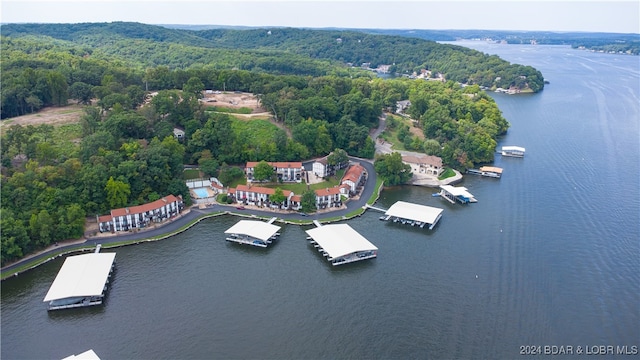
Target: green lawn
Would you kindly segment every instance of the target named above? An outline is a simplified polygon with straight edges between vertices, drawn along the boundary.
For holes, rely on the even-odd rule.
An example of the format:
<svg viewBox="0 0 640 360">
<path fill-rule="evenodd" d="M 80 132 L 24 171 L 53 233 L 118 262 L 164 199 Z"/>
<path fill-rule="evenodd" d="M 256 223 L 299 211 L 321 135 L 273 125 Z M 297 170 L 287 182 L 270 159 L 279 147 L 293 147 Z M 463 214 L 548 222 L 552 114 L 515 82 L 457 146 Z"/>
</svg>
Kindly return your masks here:
<svg viewBox="0 0 640 360">
<path fill-rule="evenodd" d="M 242 177 L 235 179 L 230 183 L 228 184 L 223 184 L 226 186 L 230 188 L 234 188 L 241 184 L 244 185 L 248 182 L 247 181 L 246 176 L 242 176 Z"/>
<path fill-rule="evenodd" d="M 200 171 L 197 169 L 185 169 L 183 173 L 184 179 L 186 180 L 195 179 L 199 179 L 200 177 Z"/>
<path fill-rule="evenodd" d="M 270 188 L 280 188 L 283 190 L 288 190 L 294 192 L 294 194 L 301 194 L 307 190 L 307 184 L 303 182 L 304 183 L 270 183 L 258 185 Z M 339 182 L 343 175 L 346 169 L 341 170 L 337 171 L 336 175 L 329 178 L 329 180 L 314 184 L 309 185 L 310 190 L 314 190 L 323 189 L 333 187 L 339 185 Z"/>
<path fill-rule="evenodd" d="M 455 176 L 455 172 L 450 168 L 446 168 L 444 172 L 437 178 L 440 180 L 442 180 L 450 177 Z"/>
<path fill-rule="evenodd" d="M 253 110 L 252 109 L 247 107 L 235 108 L 231 108 L 214 106 L 206 110 L 208 111 L 212 111 L 225 113 L 246 114 L 251 114 Z"/>
</svg>

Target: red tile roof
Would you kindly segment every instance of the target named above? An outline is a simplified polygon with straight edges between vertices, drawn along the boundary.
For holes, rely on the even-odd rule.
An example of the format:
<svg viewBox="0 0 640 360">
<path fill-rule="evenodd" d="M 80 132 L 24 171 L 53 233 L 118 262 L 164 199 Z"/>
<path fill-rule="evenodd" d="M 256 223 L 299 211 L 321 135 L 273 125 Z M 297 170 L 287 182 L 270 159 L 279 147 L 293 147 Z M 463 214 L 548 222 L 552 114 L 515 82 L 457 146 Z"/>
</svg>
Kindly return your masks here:
<svg viewBox="0 0 640 360">
<path fill-rule="evenodd" d="M 300 169 L 303 167 L 302 162 L 267 162 L 274 167 L 279 168 L 296 168 Z M 253 168 L 260 162 L 247 162 L 246 164 L 246 168 Z"/>
<path fill-rule="evenodd" d="M 169 195 L 164 197 L 153 202 L 141 205 L 124 208 L 114 209 L 111 210 L 111 217 L 125 216 L 129 214 L 135 214 L 144 213 L 158 209 L 168 204 L 175 202 L 179 200 L 175 195 Z"/>
<path fill-rule="evenodd" d="M 108 222 L 112 221 L 113 218 L 112 215 L 103 215 L 98 218 L 98 222 L 101 223 Z"/>
<path fill-rule="evenodd" d="M 351 166 L 345 174 L 342 181 L 350 180 L 354 183 L 357 183 L 361 176 L 364 170 L 364 169 L 360 164 L 356 164 L 352 166 Z"/>
<path fill-rule="evenodd" d="M 235 190 L 236 191 L 252 192 L 260 194 L 264 194 L 271 195 L 275 193 L 275 189 L 274 188 L 270 188 L 248 185 L 238 185 Z M 285 197 L 288 197 L 291 193 L 291 191 L 287 190 L 282 190 Z"/>
<path fill-rule="evenodd" d="M 332 188 L 321 189 L 315 190 L 316 196 L 329 196 L 336 195 L 340 194 L 340 188 L 338 187 L 330 187 Z"/>
</svg>

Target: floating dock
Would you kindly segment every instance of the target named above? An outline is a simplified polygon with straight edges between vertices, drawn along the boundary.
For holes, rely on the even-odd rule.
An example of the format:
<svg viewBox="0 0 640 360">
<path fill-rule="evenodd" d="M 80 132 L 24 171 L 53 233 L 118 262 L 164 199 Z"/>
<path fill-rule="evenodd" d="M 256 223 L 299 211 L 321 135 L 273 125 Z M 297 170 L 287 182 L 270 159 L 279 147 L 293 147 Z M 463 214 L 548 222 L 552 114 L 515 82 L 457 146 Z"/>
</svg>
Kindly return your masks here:
<svg viewBox="0 0 640 360">
<path fill-rule="evenodd" d="M 440 196 L 453 204 L 457 201 L 463 204 L 473 203 L 478 202 L 473 195 L 467 191 L 467 188 L 463 187 L 456 187 L 449 185 L 441 185 Z"/>
<path fill-rule="evenodd" d="M 102 304 L 115 263 L 115 253 L 99 253 L 99 246 L 94 253 L 71 256 L 67 257 L 51 286 L 43 301 L 49 303 L 48 310 L 53 310 L 91 306 Z"/>
<path fill-rule="evenodd" d="M 378 248 L 371 243 L 347 224 L 328 224 L 305 231 L 309 235 L 307 238 L 310 242 L 334 266 L 345 264 L 377 257 L 377 252 Z"/>
<path fill-rule="evenodd" d="M 517 157 L 521 158 L 524 157 L 525 153 L 525 149 L 524 147 L 512 146 L 503 146 L 501 150 L 501 152 L 502 156 L 513 157 Z"/>
<path fill-rule="evenodd" d="M 496 178 L 501 178 L 501 177 L 503 170 L 502 168 L 489 166 L 484 166 L 477 169 L 468 169 L 466 172 L 470 174 L 480 175 L 482 176 Z"/>
<path fill-rule="evenodd" d="M 432 230 L 436 225 L 442 216 L 443 209 L 400 201 L 398 201 L 391 206 L 385 213 L 386 218 L 379 218 L 382 220 L 388 220 L 393 219 L 393 222 L 398 223 L 407 224 L 413 226 L 419 226 L 421 229 L 428 225 L 428 229 Z"/>
<path fill-rule="evenodd" d="M 255 220 L 241 220 L 229 229 L 224 232 L 229 235 L 225 240 L 232 242 L 260 247 L 266 247 L 270 244 L 281 234 L 278 232 L 282 227 L 271 224 L 276 219 L 274 218 L 268 223 Z"/>
</svg>

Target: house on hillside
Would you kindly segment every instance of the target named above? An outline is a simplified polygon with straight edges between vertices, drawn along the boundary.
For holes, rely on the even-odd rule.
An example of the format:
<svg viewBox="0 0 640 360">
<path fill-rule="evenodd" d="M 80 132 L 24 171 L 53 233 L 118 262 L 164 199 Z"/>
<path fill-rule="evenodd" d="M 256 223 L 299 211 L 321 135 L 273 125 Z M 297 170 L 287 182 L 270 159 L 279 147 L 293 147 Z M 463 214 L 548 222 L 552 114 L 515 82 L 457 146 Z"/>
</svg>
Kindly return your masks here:
<svg viewBox="0 0 640 360">
<path fill-rule="evenodd" d="M 274 169 L 279 181 L 286 182 L 302 182 L 302 177 L 304 169 L 302 162 L 268 162 Z M 247 162 L 246 164 L 245 171 L 248 181 L 254 181 L 254 169 L 258 162 Z"/>
<path fill-rule="evenodd" d="M 410 165 L 413 173 L 418 174 L 424 174 L 436 176 L 439 176 L 444 170 L 442 159 L 440 157 L 429 155 L 418 156 L 408 155 L 403 155 L 401 160 L 405 163 Z"/>
<path fill-rule="evenodd" d="M 179 140 L 183 140 L 185 137 L 185 131 L 179 128 L 173 128 L 173 133 L 175 138 Z"/>
<path fill-rule="evenodd" d="M 399 114 L 404 114 L 404 112 L 411 104 L 412 103 L 408 100 L 404 100 L 400 101 L 397 101 L 396 104 L 396 113 Z"/>
<path fill-rule="evenodd" d="M 135 206 L 116 209 L 112 209 L 110 214 L 98 217 L 99 228 L 100 232 L 111 231 L 127 231 L 136 228 L 143 228 L 147 226 L 152 222 L 159 223 L 180 213 L 184 208 L 183 200 L 181 196 L 169 195 L 150 203 Z"/>
</svg>

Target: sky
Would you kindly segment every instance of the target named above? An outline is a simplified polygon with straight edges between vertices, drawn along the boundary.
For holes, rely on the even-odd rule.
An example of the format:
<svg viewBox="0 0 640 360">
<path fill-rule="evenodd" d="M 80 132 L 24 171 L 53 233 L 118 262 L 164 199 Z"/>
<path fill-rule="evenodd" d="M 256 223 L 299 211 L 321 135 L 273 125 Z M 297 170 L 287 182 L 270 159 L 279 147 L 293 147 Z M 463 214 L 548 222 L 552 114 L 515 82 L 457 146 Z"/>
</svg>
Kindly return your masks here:
<svg viewBox="0 0 640 360">
<path fill-rule="evenodd" d="M 5 23 L 70 23 L 128 21 L 156 24 L 224 25 L 262 27 L 352 28 L 411 29 L 445 30 L 450 29 L 485 30 L 566 31 L 640 33 L 640 0 L 602 1 L 569 0 L 563 1 L 539 0 L 534 1 L 508 0 L 487 1 L 483 0 L 402 0 L 398 1 L 344 0 L 315 1 L 309 0 L 285 1 L 255 0 L 251 1 L 237 0 L 164 1 L 160 0 L 111 1 L 101 0 L 67 1 L 39 0 L 0 0 L 0 22 Z"/>
</svg>

